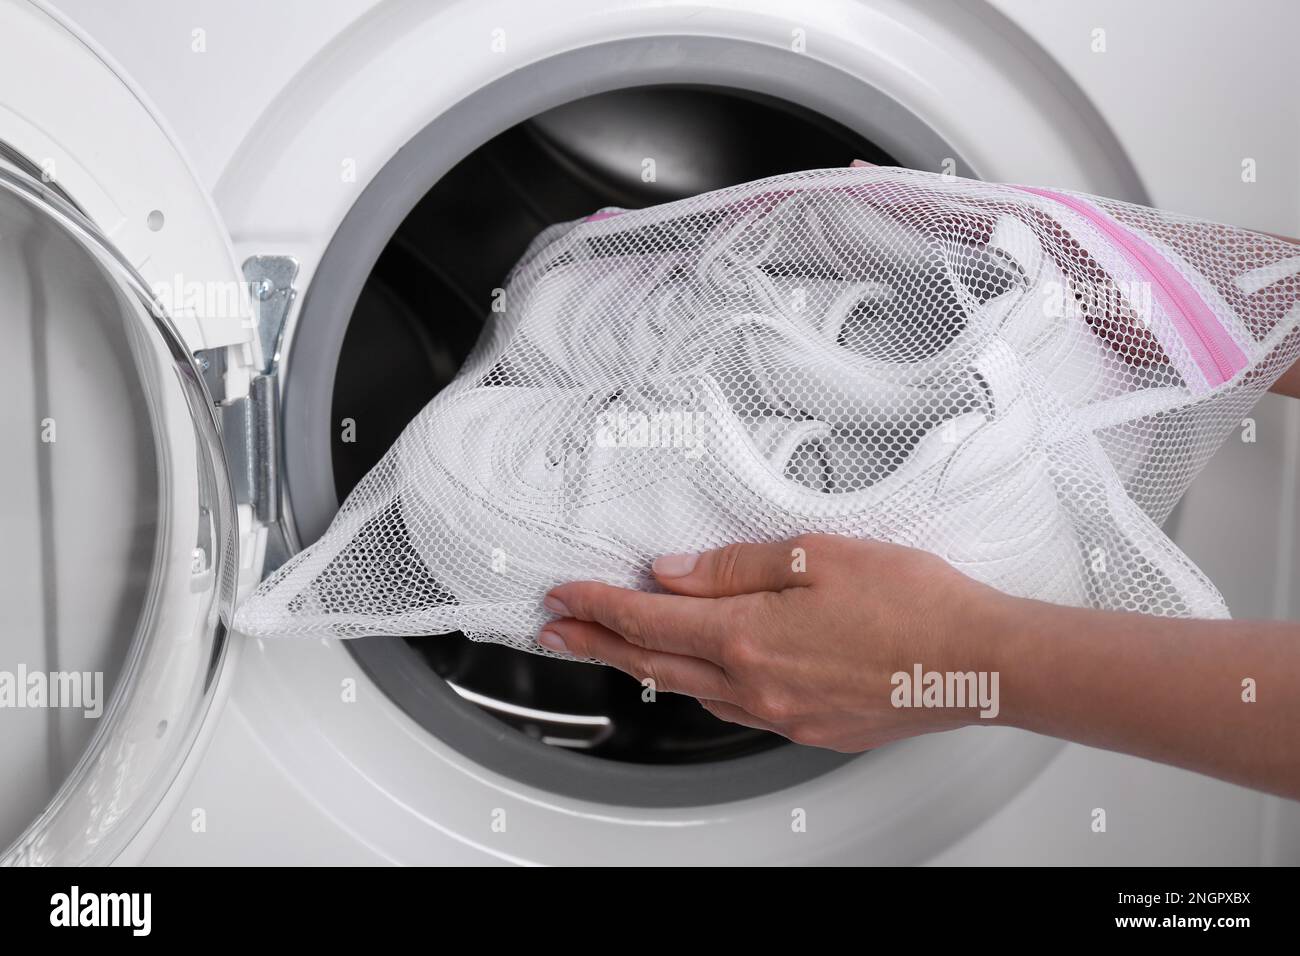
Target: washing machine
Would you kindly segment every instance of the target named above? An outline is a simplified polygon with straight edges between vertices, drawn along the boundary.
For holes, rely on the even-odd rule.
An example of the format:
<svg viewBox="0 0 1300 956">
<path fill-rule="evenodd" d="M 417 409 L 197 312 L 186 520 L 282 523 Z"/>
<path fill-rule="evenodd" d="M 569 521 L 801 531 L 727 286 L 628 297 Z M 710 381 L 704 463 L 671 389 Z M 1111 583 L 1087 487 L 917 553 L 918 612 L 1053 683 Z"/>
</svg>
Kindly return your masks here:
<svg viewBox="0 0 1300 956">
<path fill-rule="evenodd" d="M 1092 191 L 1279 233 L 1300 233 L 1300 146 L 1289 63 L 1300 10 L 1280 0 L 1240 11 L 1218 3 L 785 1 L 447 0 L 0 1 L 0 280 L 6 297 L 4 529 L 1 672 L 23 677 L 26 696 L 1 710 L 0 757 L 13 782 L 0 799 L 0 841 L 8 863 L 311 864 L 456 863 L 1300 863 L 1300 806 L 1190 773 L 1000 727 L 925 736 L 856 756 L 820 751 L 715 721 L 689 700 L 643 700 L 639 684 L 606 668 L 534 657 L 458 638 L 256 641 L 229 631 L 230 607 L 291 554 L 323 533 L 341 500 L 423 404 L 456 374 L 510 265 L 543 227 L 609 206 L 643 206 L 778 172 L 867 161 Z M 1220 586 L 1238 616 L 1294 617 L 1300 411 L 1268 397 L 1194 484 L 1169 529 Z"/>
</svg>

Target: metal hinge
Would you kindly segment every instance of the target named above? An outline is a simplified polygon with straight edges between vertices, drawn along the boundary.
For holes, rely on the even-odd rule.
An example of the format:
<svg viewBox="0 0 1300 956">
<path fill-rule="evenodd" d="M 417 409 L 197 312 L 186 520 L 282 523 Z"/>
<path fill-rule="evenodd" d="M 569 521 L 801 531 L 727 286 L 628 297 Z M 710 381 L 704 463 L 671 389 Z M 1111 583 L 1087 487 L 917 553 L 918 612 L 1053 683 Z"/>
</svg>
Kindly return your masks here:
<svg viewBox="0 0 1300 956">
<path fill-rule="evenodd" d="M 256 333 L 261 347 L 262 365 L 249 379 L 248 395 L 227 399 L 225 384 L 229 351 L 226 347 L 198 351 L 195 357 L 219 412 L 237 502 L 250 505 L 255 519 L 270 526 L 280 523 L 281 513 L 278 360 L 285 323 L 296 294 L 294 286 L 299 262 L 288 256 L 253 256 L 243 263 L 243 274 L 251 290 L 256 314 Z"/>
</svg>

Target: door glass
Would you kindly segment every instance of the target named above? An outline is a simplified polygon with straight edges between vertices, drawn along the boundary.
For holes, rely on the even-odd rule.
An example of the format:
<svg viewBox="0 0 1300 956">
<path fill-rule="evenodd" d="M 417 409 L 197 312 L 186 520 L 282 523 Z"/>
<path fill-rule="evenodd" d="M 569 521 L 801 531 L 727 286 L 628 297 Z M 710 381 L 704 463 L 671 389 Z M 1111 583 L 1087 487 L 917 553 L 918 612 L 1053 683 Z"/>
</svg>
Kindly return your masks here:
<svg viewBox="0 0 1300 956">
<path fill-rule="evenodd" d="M 209 405 L 183 346 L 137 276 L 71 205 L 10 163 L 0 161 L 0 450 L 0 530 L 0 766 L 7 782 L 0 793 L 0 863 L 106 863 L 121 850 L 157 806 L 191 747 L 211 698 L 222 658 L 234 576 L 234 528 L 230 490 Z"/>
</svg>

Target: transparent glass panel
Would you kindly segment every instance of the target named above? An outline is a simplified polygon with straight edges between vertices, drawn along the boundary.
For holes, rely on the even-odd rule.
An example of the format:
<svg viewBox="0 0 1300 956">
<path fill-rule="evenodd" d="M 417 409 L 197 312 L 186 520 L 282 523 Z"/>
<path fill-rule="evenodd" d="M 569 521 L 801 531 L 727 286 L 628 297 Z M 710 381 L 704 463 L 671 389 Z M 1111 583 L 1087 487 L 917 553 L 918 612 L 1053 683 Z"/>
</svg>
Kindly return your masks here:
<svg viewBox="0 0 1300 956">
<path fill-rule="evenodd" d="M 141 828 L 175 777 L 207 712 L 223 656 L 236 568 L 233 504 L 212 410 L 186 350 L 140 279 L 74 207 L 15 165 L 0 158 L 0 447 L 0 769 L 0 846 L 9 846 L 0 864 L 109 862 Z"/>
</svg>

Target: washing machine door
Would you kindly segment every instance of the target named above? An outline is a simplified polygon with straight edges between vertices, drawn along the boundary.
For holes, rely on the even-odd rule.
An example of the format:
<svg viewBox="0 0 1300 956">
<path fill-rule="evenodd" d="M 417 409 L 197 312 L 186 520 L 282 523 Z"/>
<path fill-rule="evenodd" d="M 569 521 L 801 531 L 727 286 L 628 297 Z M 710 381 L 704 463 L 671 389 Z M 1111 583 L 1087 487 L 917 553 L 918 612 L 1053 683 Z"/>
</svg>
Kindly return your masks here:
<svg viewBox="0 0 1300 956">
<path fill-rule="evenodd" d="M 252 333 L 238 306 L 214 310 L 189 300 L 172 312 L 158 293 L 185 272 L 203 289 L 238 281 L 228 238 L 184 160 L 145 104 L 100 54 L 43 6 L 0 0 L 0 390 L 0 445 L 6 457 L 0 472 L 0 770 L 6 780 L 0 799 L 0 864 L 112 863 L 144 838 L 191 768 L 219 697 L 239 568 L 239 514 L 213 403 L 193 354 L 200 348 L 246 353 Z"/>
</svg>

